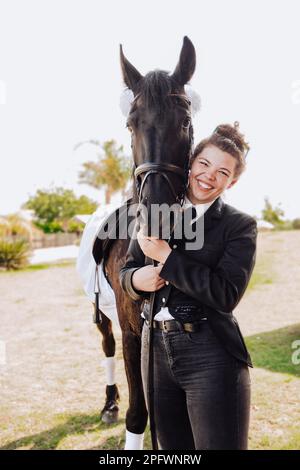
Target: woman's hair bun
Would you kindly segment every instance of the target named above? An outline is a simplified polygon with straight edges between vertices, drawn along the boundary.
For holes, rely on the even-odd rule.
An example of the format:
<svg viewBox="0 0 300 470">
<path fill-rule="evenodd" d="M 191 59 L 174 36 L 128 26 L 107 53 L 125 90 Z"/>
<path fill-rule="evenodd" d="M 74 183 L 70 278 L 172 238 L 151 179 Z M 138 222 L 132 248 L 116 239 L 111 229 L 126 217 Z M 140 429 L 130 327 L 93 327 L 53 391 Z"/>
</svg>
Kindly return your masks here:
<svg viewBox="0 0 300 470">
<path fill-rule="evenodd" d="M 244 135 L 240 132 L 239 127 L 239 122 L 235 121 L 233 125 L 233 126 L 229 124 L 222 124 L 218 126 L 217 127 L 213 132 L 217 134 L 225 139 L 228 139 L 233 142 L 238 149 L 243 153 L 247 151 L 248 151 L 249 147 L 248 143 L 245 140 Z"/>
<path fill-rule="evenodd" d="M 235 172 L 235 177 L 239 177 L 246 168 L 246 157 L 250 148 L 239 128 L 239 122 L 235 121 L 233 125 L 229 124 L 222 124 L 218 125 L 210 136 L 202 140 L 196 147 L 190 161 L 190 165 L 192 165 L 196 157 L 208 146 L 214 146 L 234 157 L 236 161 Z"/>
</svg>

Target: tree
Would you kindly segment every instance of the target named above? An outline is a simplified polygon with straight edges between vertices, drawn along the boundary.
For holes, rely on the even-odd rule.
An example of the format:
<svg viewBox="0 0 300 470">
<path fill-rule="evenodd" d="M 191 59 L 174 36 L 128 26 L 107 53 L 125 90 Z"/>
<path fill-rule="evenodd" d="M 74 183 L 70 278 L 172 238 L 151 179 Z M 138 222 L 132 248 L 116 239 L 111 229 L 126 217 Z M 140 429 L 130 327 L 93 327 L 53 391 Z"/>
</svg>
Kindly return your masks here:
<svg viewBox="0 0 300 470">
<path fill-rule="evenodd" d="M 115 140 L 109 140 L 100 145 L 100 143 L 96 141 L 91 141 L 89 142 L 102 148 L 103 153 L 98 155 L 98 162 L 90 161 L 83 163 L 83 169 L 79 174 L 79 183 L 87 184 L 97 189 L 105 188 L 105 202 L 106 204 L 110 203 L 112 194 L 120 190 L 124 189 L 131 175 L 131 162 L 129 158 L 124 155 L 123 145 L 118 147 Z"/>
<path fill-rule="evenodd" d="M 284 211 L 279 207 L 278 206 L 274 207 L 272 205 L 267 197 L 266 196 L 264 200 L 265 202 L 265 206 L 263 210 L 262 211 L 262 218 L 276 226 L 281 226 L 284 224 L 284 220 L 282 218 L 284 215 Z"/>
<path fill-rule="evenodd" d="M 36 225 L 41 228 L 46 232 L 67 231 L 70 219 L 76 214 L 92 214 L 96 209 L 98 204 L 83 195 L 77 198 L 72 190 L 62 188 L 58 187 L 53 189 L 47 190 L 41 189 L 37 191 L 35 195 L 30 197 L 23 207 L 34 211 L 36 219 Z"/>
</svg>

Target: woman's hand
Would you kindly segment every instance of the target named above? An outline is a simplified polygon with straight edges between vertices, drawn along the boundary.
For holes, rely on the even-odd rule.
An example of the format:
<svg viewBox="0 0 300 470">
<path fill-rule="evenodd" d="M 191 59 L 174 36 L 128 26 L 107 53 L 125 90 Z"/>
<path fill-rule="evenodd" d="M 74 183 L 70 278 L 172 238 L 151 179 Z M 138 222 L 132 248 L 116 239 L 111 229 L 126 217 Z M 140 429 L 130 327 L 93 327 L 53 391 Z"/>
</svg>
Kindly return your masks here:
<svg viewBox="0 0 300 470">
<path fill-rule="evenodd" d="M 137 239 L 140 246 L 144 254 L 152 259 L 161 262 L 159 263 L 164 263 L 172 250 L 166 241 L 158 239 L 154 237 L 145 236 L 141 230 L 137 234 Z"/>
<path fill-rule="evenodd" d="M 137 270 L 133 273 L 132 279 L 132 283 L 133 287 L 137 290 L 149 292 L 153 292 L 160 289 L 165 285 L 165 281 L 161 278 L 160 278 L 159 274 L 162 268 L 162 264 L 155 267 L 151 265 L 147 265 Z"/>
</svg>

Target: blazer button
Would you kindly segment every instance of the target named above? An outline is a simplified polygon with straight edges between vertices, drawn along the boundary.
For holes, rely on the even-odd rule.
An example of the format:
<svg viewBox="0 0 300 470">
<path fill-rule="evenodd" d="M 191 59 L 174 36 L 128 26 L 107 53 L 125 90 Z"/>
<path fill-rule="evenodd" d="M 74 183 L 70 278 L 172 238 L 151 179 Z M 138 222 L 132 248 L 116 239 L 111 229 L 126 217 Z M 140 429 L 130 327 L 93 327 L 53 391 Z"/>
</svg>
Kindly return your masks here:
<svg viewBox="0 0 300 470">
<path fill-rule="evenodd" d="M 177 245 L 175 243 L 173 246 L 173 249 L 176 249 L 177 247 Z"/>
</svg>

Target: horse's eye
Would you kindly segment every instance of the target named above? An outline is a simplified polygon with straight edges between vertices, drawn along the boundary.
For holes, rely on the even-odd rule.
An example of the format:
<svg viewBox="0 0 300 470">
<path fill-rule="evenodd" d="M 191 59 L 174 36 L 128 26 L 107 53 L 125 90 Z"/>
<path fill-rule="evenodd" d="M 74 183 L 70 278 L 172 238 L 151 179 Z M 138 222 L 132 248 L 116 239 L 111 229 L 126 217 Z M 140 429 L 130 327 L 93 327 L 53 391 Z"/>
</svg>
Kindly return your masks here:
<svg viewBox="0 0 300 470">
<path fill-rule="evenodd" d="M 188 129 L 190 125 L 191 121 L 189 117 L 185 117 L 184 122 L 183 120 L 182 126 L 184 129 Z"/>
<path fill-rule="evenodd" d="M 131 134 L 133 131 L 133 130 L 131 126 L 130 126 L 127 122 L 126 127 L 129 131 Z"/>
</svg>

